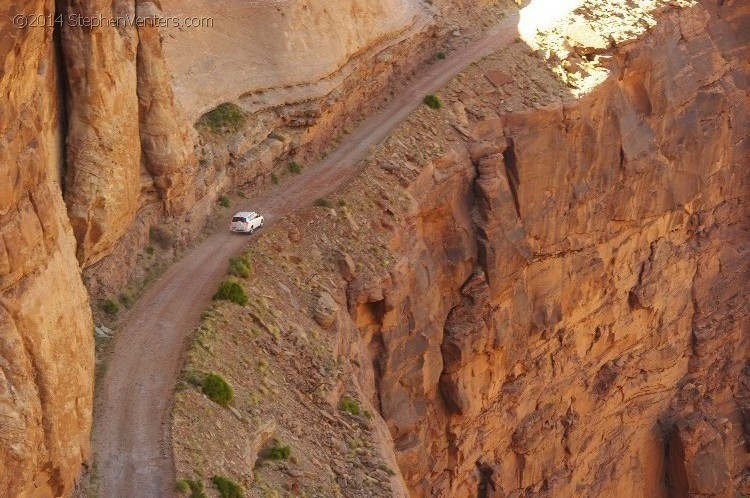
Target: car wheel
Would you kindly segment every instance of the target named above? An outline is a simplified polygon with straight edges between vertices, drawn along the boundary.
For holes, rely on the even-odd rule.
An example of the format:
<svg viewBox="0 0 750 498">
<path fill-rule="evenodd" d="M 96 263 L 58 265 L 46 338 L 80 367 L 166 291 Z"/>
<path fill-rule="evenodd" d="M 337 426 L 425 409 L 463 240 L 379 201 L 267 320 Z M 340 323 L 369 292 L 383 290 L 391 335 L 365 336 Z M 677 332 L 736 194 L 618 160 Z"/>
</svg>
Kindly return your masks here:
<svg viewBox="0 0 750 498">
<path fill-rule="evenodd" d="M 263 227 L 263 223 L 265 222 L 261 221 L 260 223 L 260 227 Z"/>
<path fill-rule="evenodd" d="M 254 230 L 252 227 L 250 228 L 248 233 L 252 235 Z"/>
</svg>

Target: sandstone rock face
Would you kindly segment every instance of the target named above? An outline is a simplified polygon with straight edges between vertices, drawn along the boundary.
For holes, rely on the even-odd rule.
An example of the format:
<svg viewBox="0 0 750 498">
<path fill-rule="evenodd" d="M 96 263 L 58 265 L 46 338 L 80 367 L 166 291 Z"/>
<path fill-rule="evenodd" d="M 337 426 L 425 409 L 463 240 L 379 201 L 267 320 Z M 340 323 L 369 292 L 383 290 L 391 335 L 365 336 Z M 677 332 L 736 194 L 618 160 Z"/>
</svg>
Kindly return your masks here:
<svg viewBox="0 0 750 498">
<path fill-rule="evenodd" d="M 65 496 L 70 494 L 82 463 L 88 455 L 93 387 L 93 355 L 92 324 L 87 294 L 81 280 L 75 253 L 75 243 L 60 190 L 61 152 L 61 113 L 52 30 L 40 28 L 17 30 L 8 24 L 17 11 L 49 13 L 54 12 L 54 1 L 30 0 L 0 6 L 0 93 L 4 96 L 0 111 L 0 420 L 0 497 Z"/>
<path fill-rule="evenodd" d="M 187 202 L 192 185 L 191 171 L 194 161 L 191 144 L 197 140 L 191 127 L 175 103 L 170 78 L 163 55 L 162 36 L 157 26 L 153 22 L 138 27 L 137 80 L 141 146 L 143 153 L 145 165 L 169 214 L 179 214 L 188 207 Z M 141 19 L 164 18 L 158 1 L 138 1 L 136 5 L 136 16 Z"/>
<path fill-rule="evenodd" d="M 644 39 L 620 47 L 612 53 L 610 77 L 585 96 L 554 106 L 488 116 L 474 123 L 468 151 L 456 148 L 424 171 L 409 189 L 416 205 L 409 222 L 392 241 L 391 249 L 402 258 L 376 291 L 350 288 L 355 323 L 365 337 L 379 336 L 377 398 L 392 435 L 400 467 L 413 496 L 518 496 L 524 494 L 566 496 L 656 496 L 697 494 L 726 497 L 748 464 L 742 429 L 748 414 L 742 385 L 748 345 L 748 285 L 747 137 L 744 40 L 738 20 L 747 19 L 747 8 L 736 4 L 719 7 L 708 2 L 680 10 L 663 12 Z M 711 419 L 711 424 L 690 422 L 694 412 Z M 478 105 L 466 91 L 461 97 L 467 109 Z"/>
<path fill-rule="evenodd" d="M 313 315 L 316 322 L 325 329 L 330 328 L 334 322 L 339 309 L 337 304 L 331 295 L 323 290 L 316 300 Z"/>
<path fill-rule="evenodd" d="M 176 0 L 162 0 L 164 12 L 170 15 L 179 14 L 187 17 L 210 18 L 213 22 L 213 28 L 171 30 L 165 41 L 165 53 L 168 66 L 176 84 L 176 95 L 181 106 L 193 121 L 203 113 L 222 102 L 235 100 L 241 95 L 263 90 L 288 88 L 287 94 L 280 102 L 293 102 L 297 98 L 310 99 L 310 89 L 293 87 L 317 84 L 328 79 L 348 63 L 350 58 L 381 42 L 394 37 L 412 25 L 421 13 L 419 3 L 412 0 L 382 0 L 310 1 L 296 0 L 280 4 L 268 1 L 254 2 L 226 2 L 220 5 L 210 0 L 195 0 L 187 3 Z"/>
<path fill-rule="evenodd" d="M 726 453 L 722 434 L 706 421 L 694 414 L 688 420 L 682 421 L 678 424 L 669 442 L 669 468 L 667 469 L 668 483 L 672 496 L 726 496 L 730 494 L 731 473 L 726 458 Z M 731 436 L 731 429 L 726 433 Z"/>
<path fill-rule="evenodd" d="M 136 28 L 130 26 L 89 28 L 63 23 L 61 41 L 68 88 L 68 121 L 66 159 L 65 197 L 72 226 L 78 242 L 78 258 L 81 263 L 89 264 L 97 261 L 107 254 L 132 221 L 137 210 L 140 187 L 140 147 L 137 90 L 136 62 L 138 39 Z M 67 2 L 60 13 L 66 19 L 76 15 L 82 18 L 96 18 L 101 15 L 106 19 L 132 17 L 136 14 L 134 2 L 121 1 L 111 2 Z"/>
</svg>

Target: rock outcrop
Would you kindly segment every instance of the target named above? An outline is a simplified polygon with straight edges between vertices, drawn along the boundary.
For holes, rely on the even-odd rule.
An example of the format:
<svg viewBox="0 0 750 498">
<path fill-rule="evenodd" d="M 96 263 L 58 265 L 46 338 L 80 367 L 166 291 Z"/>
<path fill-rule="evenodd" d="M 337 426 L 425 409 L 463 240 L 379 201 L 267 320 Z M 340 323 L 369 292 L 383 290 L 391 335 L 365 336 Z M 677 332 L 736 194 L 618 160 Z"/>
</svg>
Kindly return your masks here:
<svg viewBox="0 0 750 498">
<path fill-rule="evenodd" d="M 409 189 L 418 207 L 389 247 L 400 259 L 382 283 L 383 312 L 373 322 L 365 306 L 353 313 L 355 322 L 382 337 L 377 399 L 394 439 L 397 458 L 413 496 L 470 496 L 483 489 L 487 496 L 526 494 L 573 496 L 665 496 L 665 478 L 674 493 L 725 496 L 748 464 L 743 432 L 747 410 L 736 399 L 748 349 L 747 262 L 747 137 L 744 39 L 737 19 L 747 19 L 746 7 L 705 4 L 659 14 L 644 39 L 622 44 L 611 53 L 610 75 L 587 93 L 561 103 L 510 111 L 491 106 L 478 88 L 459 83 L 446 92 L 466 109 L 485 109 L 469 131 L 469 152 L 455 151 L 432 164 Z M 682 422 L 683 410 L 711 417 L 722 430 Z M 467 179 L 476 170 L 474 189 Z"/>
<path fill-rule="evenodd" d="M 150 175 L 168 214 L 175 215 L 183 212 L 190 206 L 187 202 L 193 187 L 191 175 L 195 161 L 191 144 L 196 141 L 195 133 L 175 102 L 170 75 L 167 69 L 163 53 L 162 36 L 155 21 L 164 17 L 158 1 L 138 1 L 135 12 L 137 18 L 150 21 L 138 27 L 137 80 L 141 148 L 143 152 L 143 162 Z"/>
<path fill-rule="evenodd" d="M 3 5 L 0 9 L 0 91 L 4 97 L 0 109 L 0 497 L 69 496 L 82 464 L 88 455 L 93 387 L 93 330 L 87 292 L 82 283 L 76 257 L 75 242 L 61 194 L 60 177 L 63 169 L 61 143 L 63 115 L 52 28 L 15 29 L 10 23 L 15 13 L 24 10 L 52 15 L 54 2 L 47 0 L 34 0 Z"/>
<path fill-rule="evenodd" d="M 124 233 L 134 218 L 139 205 L 141 149 L 139 131 L 136 61 L 138 46 L 138 33 L 134 26 L 92 28 L 65 22 L 61 26 L 61 43 L 67 83 L 67 117 L 65 197 L 72 226 L 78 242 L 78 260 L 84 264 L 91 264 L 105 256 Z M 103 1 L 62 3 L 61 18 L 97 19 L 135 18 L 135 6 L 133 2 L 109 2 Z"/>
<path fill-rule="evenodd" d="M 689 418 L 678 423 L 668 443 L 669 451 L 667 475 L 670 492 L 675 496 L 730 496 L 732 477 L 725 447 L 725 442 L 731 444 L 732 426 L 727 419 L 721 432 L 697 414 L 693 414 Z"/>
<path fill-rule="evenodd" d="M 170 72 L 175 81 L 177 100 L 192 121 L 222 102 L 233 101 L 246 94 L 267 105 L 271 103 L 269 92 L 280 91 L 284 95 L 276 101 L 276 105 L 308 100 L 326 95 L 336 86 L 327 84 L 348 70 L 350 59 L 371 50 L 380 43 L 388 44 L 419 21 L 424 22 L 428 19 L 417 2 L 409 0 L 373 0 L 295 1 L 278 4 L 273 2 L 225 3 L 217 8 L 216 3 L 208 0 L 191 1 L 187 4 L 178 0 L 162 0 L 163 10 L 168 15 L 177 14 L 189 18 L 210 20 L 211 29 L 201 28 L 170 30 L 164 40 L 164 51 Z"/>
</svg>

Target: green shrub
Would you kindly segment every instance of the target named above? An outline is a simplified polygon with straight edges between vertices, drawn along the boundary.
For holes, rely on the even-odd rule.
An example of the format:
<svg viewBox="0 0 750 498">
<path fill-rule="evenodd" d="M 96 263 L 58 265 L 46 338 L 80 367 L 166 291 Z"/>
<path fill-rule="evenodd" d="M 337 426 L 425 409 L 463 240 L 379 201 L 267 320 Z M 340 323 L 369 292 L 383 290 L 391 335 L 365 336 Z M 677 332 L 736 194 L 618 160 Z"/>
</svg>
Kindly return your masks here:
<svg viewBox="0 0 750 498">
<path fill-rule="evenodd" d="M 117 315 L 119 311 L 120 307 L 115 301 L 111 299 L 107 299 L 100 303 L 100 309 L 106 313 L 113 316 Z"/>
<path fill-rule="evenodd" d="M 433 94 L 426 95 L 423 100 L 423 103 L 429 107 L 438 110 L 442 108 L 442 101 L 437 95 Z"/>
<path fill-rule="evenodd" d="M 151 245 L 150 245 L 146 247 L 145 252 L 149 255 L 153 255 L 155 251 L 154 247 Z"/>
<path fill-rule="evenodd" d="M 204 115 L 198 122 L 199 126 L 207 129 L 214 133 L 219 134 L 233 133 L 238 131 L 244 127 L 246 123 L 246 117 L 242 110 L 236 105 L 232 103 L 223 103 Z"/>
<path fill-rule="evenodd" d="M 437 59 L 442 60 L 446 59 L 446 53 L 441 51 L 436 54 Z"/>
<path fill-rule="evenodd" d="M 204 487 L 202 481 L 193 481 L 189 481 L 189 486 L 191 491 L 190 498 L 208 498 L 204 491 Z"/>
<path fill-rule="evenodd" d="M 291 450 L 289 446 L 283 446 L 276 444 L 269 449 L 267 454 L 267 458 L 271 460 L 288 460 L 291 455 Z"/>
<path fill-rule="evenodd" d="M 346 207 L 347 205 L 346 201 L 344 199 L 340 199 L 338 202 L 338 205 L 341 207 Z"/>
<path fill-rule="evenodd" d="M 283 142 L 285 141 L 285 138 L 277 132 L 273 132 L 268 135 L 268 138 L 278 141 Z"/>
<path fill-rule="evenodd" d="M 302 166 L 294 160 L 288 163 L 288 170 L 292 173 L 297 174 L 301 173 L 302 169 Z"/>
<path fill-rule="evenodd" d="M 196 387 L 201 387 L 203 383 L 203 382 L 202 378 L 194 371 L 195 370 L 189 369 L 186 376 L 189 383 Z"/>
<path fill-rule="evenodd" d="M 325 207 L 330 208 L 332 205 L 331 201 L 326 198 L 319 198 L 314 201 L 314 205 L 320 207 Z"/>
<path fill-rule="evenodd" d="M 130 293 L 128 292 L 124 292 L 120 294 L 119 299 L 120 303 L 126 308 L 131 308 L 135 301 L 135 297 Z"/>
<path fill-rule="evenodd" d="M 221 195 L 218 200 L 220 206 L 227 208 L 231 205 L 231 202 L 229 198 L 225 195 Z"/>
<path fill-rule="evenodd" d="M 244 498 L 242 487 L 230 479 L 222 476 L 215 476 L 211 479 L 219 492 L 221 498 Z"/>
<path fill-rule="evenodd" d="M 182 494 L 186 493 L 190 491 L 190 485 L 189 485 L 188 481 L 183 479 L 176 482 L 175 486 L 175 490 L 178 492 Z"/>
<path fill-rule="evenodd" d="M 189 498 L 208 498 L 204 491 L 204 487 L 202 482 L 188 479 L 184 479 L 179 481 L 175 485 L 175 490 L 180 493 L 183 494 L 190 492 Z"/>
<path fill-rule="evenodd" d="M 341 398 L 339 405 L 339 410 L 354 415 L 359 415 L 360 412 L 360 408 L 359 404 L 356 400 L 346 396 Z"/>
<path fill-rule="evenodd" d="M 237 282 L 227 280 L 222 283 L 213 298 L 215 300 L 226 300 L 244 306 L 248 303 L 248 297 L 243 287 Z"/>
<path fill-rule="evenodd" d="M 202 384 L 202 391 L 209 399 L 218 404 L 226 407 L 233 400 L 234 396 L 233 389 L 225 379 L 221 375 L 214 373 L 209 373 L 204 377 Z"/>
<path fill-rule="evenodd" d="M 271 182 L 275 185 L 277 185 L 279 182 L 279 177 L 275 174 L 271 174 Z"/>
<path fill-rule="evenodd" d="M 234 276 L 241 278 L 248 278 L 250 275 L 250 268 L 248 263 L 246 260 L 239 258 L 230 258 L 230 264 L 229 273 Z"/>
</svg>

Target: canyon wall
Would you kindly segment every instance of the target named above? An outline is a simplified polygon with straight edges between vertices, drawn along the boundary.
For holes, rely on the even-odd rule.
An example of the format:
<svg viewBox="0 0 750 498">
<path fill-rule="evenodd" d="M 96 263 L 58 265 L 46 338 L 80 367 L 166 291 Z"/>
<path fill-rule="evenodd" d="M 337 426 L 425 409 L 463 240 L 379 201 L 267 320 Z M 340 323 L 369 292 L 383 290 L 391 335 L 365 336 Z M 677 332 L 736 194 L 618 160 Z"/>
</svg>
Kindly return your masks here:
<svg viewBox="0 0 750 498">
<path fill-rule="evenodd" d="M 484 108 L 483 117 L 470 122 L 468 152 L 457 149 L 433 163 L 409 189 L 415 201 L 415 213 L 389 244 L 398 261 L 380 286 L 369 282 L 364 292 L 348 288 L 353 320 L 381 345 L 373 359 L 380 373 L 376 401 L 393 437 L 398 462 L 413 496 L 514 496 L 526 493 L 568 496 L 688 496 L 727 496 L 748 486 L 746 363 L 748 350 L 747 177 L 747 36 L 741 29 L 749 10 L 738 3 L 720 7 L 708 3 L 661 14 L 641 41 L 618 44 L 608 64 L 611 75 L 584 96 L 533 109 L 506 111 L 497 101 L 493 110 L 481 88 L 459 83 L 446 90 L 447 98 L 461 109 Z M 477 170 L 473 187 L 465 178 Z"/>
<path fill-rule="evenodd" d="M 52 28 L 15 29 L 10 23 L 13 16 L 25 9 L 50 15 L 54 12 L 53 2 L 46 0 L 12 2 L 0 8 L 0 90 L 3 96 L 0 117 L 0 421 L 0 496 L 15 497 L 69 495 L 82 462 L 88 458 L 93 388 L 93 357 L 92 324 L 87 292 L 82 283 L 76 257 L 76 244 L 62 197 L 60 173 L 62 169 L 62 124 L 64 119 Z"/>
<path fill-rule="evenodd" d="M 331 92 L 333 85 L 316 96 L 314 86 L 322 86 L 346 67 L 353 57 L 368 51 L 381 42 L 387 42 L 429 18 L 417 3 L 410 0 L 362 0 L 325 2 L 302 0 L 280 3 L 273 2 L 227 3 L 218 6 L 210 0 L 197 0 L 186 3 L 175 0 L 162 0 L 162 10 L 167 15 L 178 14 L 187 18 L 209 19 L 213 26 L 208 29 L 184 29 L 169 31 L 164 38 L 164 54 L 174 83 L 178 103 L 192 121 L 196 121 L 203 113 L 224 102 L 235 101 L 239 96 L 257 94 L 254 98 L 266 104 L 272 97 L 267 93 L 287 89 L 278 103 L 292 103 L 294 98 L 308 100 Z"/>
</svg>

